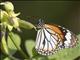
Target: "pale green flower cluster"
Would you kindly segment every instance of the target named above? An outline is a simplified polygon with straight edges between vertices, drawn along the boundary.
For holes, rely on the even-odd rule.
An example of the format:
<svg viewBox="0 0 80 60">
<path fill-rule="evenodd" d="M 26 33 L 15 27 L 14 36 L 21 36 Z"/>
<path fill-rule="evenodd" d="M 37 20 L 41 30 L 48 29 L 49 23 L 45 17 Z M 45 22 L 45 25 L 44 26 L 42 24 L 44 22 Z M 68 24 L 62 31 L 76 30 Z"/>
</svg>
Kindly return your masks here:
<svg viewBox="0 0 80 60">
<path fill-rule="evenodd" d="M 5 10 L 0 9 L 0 19 L 1 23 L 0 24 L 1 26 L 4 25 L 8 28 L 9 31 L 12 31 L 13 28 L 16 28 L 16 30 L 19 26 L 19 21 L 18 23 L 19 18 L 17 16 L 21 14 L 19 13 L 15 13 L 14 11 L 14 7 L 12 3 L 10 2 L 4 2 L 0 3 L 0 5 L 2 5 L 3 6 Z"/>
</svg>

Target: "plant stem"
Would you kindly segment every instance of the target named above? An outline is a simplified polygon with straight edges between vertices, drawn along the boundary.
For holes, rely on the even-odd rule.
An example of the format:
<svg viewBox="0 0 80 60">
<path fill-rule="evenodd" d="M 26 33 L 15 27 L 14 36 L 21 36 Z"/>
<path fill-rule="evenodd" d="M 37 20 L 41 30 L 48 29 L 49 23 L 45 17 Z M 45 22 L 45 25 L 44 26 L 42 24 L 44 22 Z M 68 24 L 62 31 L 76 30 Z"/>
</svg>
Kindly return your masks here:
<svg viewBox="0 0 80 60">
<path fill-rule="evenodd" d="M 15 39 L 11 31 L 9 34 L 9 36 L 11 39 L 13 43 L 17 49 L 25 59 L 26 59 L 30 58 L 24 53 L 22 49 L 18 46 L 17 45 L 14 40 Z"/>
</svg>

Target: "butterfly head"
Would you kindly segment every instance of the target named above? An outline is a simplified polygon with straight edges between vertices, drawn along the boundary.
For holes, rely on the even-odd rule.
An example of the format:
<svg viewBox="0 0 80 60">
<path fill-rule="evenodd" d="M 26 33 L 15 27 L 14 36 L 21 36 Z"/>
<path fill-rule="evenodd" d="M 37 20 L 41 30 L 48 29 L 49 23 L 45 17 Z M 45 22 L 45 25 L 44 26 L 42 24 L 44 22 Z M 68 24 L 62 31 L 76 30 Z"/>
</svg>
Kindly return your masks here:
<svg viewBox="0 0 80 60">
<path fill-rule="evenodd" d="M 40 29 L 44 27 L 44 21 L 41 19 L 39 19 L 38 23 L 37 28 Z"/>
</svg>

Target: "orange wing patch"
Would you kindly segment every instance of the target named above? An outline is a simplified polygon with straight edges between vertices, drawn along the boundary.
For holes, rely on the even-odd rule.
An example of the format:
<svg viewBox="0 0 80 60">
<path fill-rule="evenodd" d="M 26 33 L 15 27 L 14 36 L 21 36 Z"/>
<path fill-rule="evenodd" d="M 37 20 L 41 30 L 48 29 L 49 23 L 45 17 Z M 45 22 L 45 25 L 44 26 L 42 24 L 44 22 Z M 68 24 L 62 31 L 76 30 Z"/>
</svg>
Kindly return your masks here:
<svg viewBox="0 0 80 60">
<path fill-rule="evenodd" d="M 45 24 L 45 27 L 50 29 L 57 33 L 59 38 L 62 40 L 64 39 L 64 37 L 62 31 L 56 26 L 58 25 L 55 25 Z"/>
</svg>

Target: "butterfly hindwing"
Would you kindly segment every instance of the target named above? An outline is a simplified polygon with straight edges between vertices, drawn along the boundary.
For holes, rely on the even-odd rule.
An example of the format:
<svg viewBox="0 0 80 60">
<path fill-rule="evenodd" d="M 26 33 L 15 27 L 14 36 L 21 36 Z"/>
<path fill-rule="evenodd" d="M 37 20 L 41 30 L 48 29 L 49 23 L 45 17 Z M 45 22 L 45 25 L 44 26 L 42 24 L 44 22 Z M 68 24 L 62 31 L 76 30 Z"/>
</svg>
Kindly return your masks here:
<svg viewBox="0 0 80 60">
<path fill-rule="evenodd" d="M 62 48 L 67 48 L 74 47 L 76 45 L 77 39 L 76 35 L 74 33 L 67 29 L 63 27 L 59 26 L 59 27 L 61 30 L 64 36 L 63 43 L 62 47 L 63 45 L 64 47 Z"/>
</svg>

